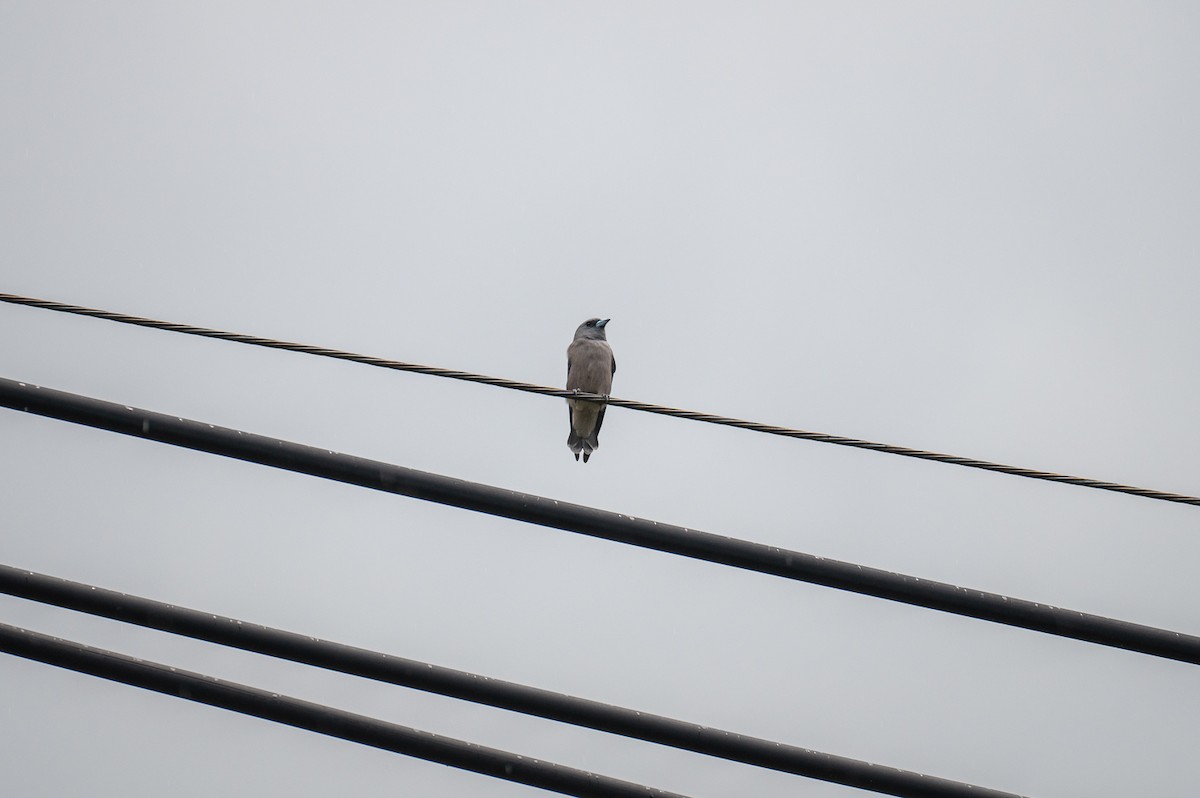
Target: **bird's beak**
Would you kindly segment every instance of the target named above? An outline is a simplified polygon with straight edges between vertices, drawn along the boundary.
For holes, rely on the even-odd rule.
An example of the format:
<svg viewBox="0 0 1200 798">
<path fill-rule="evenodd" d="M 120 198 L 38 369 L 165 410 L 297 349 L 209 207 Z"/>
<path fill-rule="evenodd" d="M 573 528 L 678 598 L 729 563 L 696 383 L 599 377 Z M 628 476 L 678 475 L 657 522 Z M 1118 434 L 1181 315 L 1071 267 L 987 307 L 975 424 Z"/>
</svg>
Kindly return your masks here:
<svg viewBox="0 0 1200 798">
<path fill-rule="evenodd" d="M 596 322 L 596 327 L 601 328 L 605 327 L 611 319 L 602 319 Z"/>
</svg>

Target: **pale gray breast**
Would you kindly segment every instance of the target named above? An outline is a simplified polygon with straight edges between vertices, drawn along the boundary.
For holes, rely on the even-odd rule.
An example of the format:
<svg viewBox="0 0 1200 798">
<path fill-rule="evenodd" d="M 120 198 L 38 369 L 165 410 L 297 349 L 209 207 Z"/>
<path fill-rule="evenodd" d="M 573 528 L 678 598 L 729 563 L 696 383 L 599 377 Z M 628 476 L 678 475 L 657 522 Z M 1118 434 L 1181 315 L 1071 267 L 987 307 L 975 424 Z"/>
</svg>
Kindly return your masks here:
<svg viewBox="0 0 1200 798">
<path fill-rule="evenodd" d="M 568 372 L 566 389 L 577 389 L 591 393 L 606 394 L 611 393 L 613 369 L 613 353 L 607 341 L 581 339 L 573 342 L 568 348 Z"/>
</svg>

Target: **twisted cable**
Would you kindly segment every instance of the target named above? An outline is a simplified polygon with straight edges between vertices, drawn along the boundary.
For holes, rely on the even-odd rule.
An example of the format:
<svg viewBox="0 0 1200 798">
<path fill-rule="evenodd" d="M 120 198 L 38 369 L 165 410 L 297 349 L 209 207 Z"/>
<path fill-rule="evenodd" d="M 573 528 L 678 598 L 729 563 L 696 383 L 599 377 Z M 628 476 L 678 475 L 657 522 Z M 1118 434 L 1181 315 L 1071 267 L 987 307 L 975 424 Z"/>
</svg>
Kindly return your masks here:
<svg viewBox="0 0 1200 798">
<path fill-rule="evenodd" d="M 1200 497 L 1138 487 L 1105 481 L 1008 465 L 976 459 L 847 437 L 778 426 L 655 404 L 528 383 L 497 377 L 364 355 L 347 351 L 163 321 L 120 313 L 10 294 L 0 293 L 0 301 L 4 302 L 173 332 L 354 362 L 366 365 L 482 384 L 546 396 L 594 401 L 633 410 L 746 430 L 759 433 L 856 448 L 1022 477 L 1126 494 L 1156 500 L 1200 506 Z"/>
</svg>

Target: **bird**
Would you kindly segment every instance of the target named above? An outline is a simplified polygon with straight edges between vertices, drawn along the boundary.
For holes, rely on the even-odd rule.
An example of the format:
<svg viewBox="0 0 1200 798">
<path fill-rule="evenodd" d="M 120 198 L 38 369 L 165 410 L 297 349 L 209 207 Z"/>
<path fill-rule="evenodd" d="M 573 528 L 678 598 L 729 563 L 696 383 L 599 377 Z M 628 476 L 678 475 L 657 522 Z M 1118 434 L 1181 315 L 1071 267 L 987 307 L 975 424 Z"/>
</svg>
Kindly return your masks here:
<svg viewBox="0 0 1200 798">
<path fill-rule="evenodd" d="M 566 386 L 567 390 L 597 394 L 607 397 L 611 390 L 613 376 L 616 370 L 616 361 L 606 336 L 606 326 L 611 319 L 591 318 L 579 325 L 567 350 L 568 364 Z M 584 463 L 588 462 L 590 456 L 599 445 L 598 436 L 606 410 L 605 404 L 596 401 L 568 399 L 570 430 L 567 442 L 577 461 L 582 457 Z"/>
</svg>

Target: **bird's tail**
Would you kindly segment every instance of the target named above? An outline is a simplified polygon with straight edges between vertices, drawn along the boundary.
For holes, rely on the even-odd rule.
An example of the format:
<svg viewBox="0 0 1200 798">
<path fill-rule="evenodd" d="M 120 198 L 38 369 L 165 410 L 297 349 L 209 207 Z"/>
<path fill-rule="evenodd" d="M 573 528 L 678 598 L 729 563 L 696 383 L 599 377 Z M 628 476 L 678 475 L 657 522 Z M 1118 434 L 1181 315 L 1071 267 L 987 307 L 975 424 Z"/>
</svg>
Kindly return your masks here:
<svg viewBox="0 0 1200 798">
<path fill-rule="evenodd" d="M 588 462 L 590 456 L 599 445 L 598 440 L 598 433 L 594 432 L 590 435 L 586 437 L 581 437 L 572 430 L 568 437 L 567 444 L 575 456 L 575 460 L 579 460 L 581 455 L 584 463 Z"/>
</svg>

